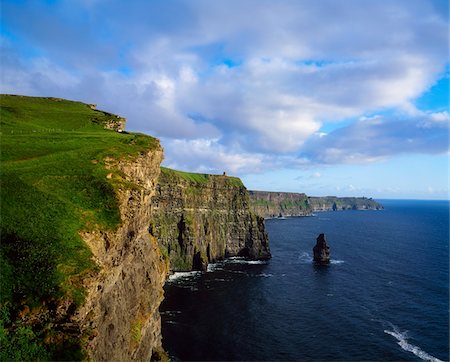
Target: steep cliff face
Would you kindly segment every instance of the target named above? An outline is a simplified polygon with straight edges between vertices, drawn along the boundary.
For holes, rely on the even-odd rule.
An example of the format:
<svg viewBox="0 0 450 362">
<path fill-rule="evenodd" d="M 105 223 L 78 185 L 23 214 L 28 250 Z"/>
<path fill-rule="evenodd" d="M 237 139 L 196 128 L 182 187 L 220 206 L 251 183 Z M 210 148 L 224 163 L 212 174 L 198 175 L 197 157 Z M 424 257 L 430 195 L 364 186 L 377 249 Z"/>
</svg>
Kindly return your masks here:
<svg viewBox="0 0 450 362">
<path fill-rule="evenodd" d="M 265 217 L 292 216 L 305 216 L 311 214 L 311 208 L 308 201 L 308 197 L 303 193 L 272 192 L 260 191 L 249 191 L 251 205 L 251 209 L 258 215 Z"/>
<path fill-rule="evenodd" d="M 85 284 L 88 291 L 86 301 L 83 306 L 77 313 L 75 318 L 80 325 L 82 331 L 91 331 L 91 339 L 87 347 L 89 356 L 96 361 L 115 361 L 146 360 L 162 351 L 161 342 L 160 319 L 158 308 L 163 298 L 163 286 L 168 270 L 168 266 L 158 247 L 157 240 L 148 233 L 150 218 L 149 204 L 155 190 L 156 183 L 160 170 L 159 166 L 162 159 L 162 149 L 149 152 L 129 161 L 115 161 L 110 158 L 108 166 L 112 171 L 117 170 L 130 186 L 117 192 L 122 223 L 117 230 L 108 232 L 99 231 L 86 233 L 82 235 L 93 252 L 100 270 L 98 274 L 86 280 Z"/>
<path fill-rule="evenodd" d="M 170 261 L 170 267 L 173 271 L 206 269 L 207 263 L 230 256 L 242 256 L 254 259 L 265 259 L 270 258 L 270 253 L 267 236 L 264 227 L 264 220 L 250 211 L 248 193 L 240 180 L 233 177 L 191 174 L 175 171 L 163 168 L 156 188 L 156 192 L 151 202 L 151 210 L 152 220 L 149 231 L 157 238 L 164 253 Z"/>
</svg>

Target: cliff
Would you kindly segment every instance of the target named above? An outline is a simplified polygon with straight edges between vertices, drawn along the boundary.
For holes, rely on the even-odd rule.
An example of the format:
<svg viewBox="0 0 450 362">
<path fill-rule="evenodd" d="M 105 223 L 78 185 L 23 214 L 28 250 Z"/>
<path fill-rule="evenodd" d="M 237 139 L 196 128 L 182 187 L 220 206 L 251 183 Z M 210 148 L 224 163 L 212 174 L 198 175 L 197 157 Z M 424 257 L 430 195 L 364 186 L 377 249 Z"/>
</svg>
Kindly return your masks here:
<svg viewBox="0 0 450 362">
<path fill-rule="evenodd" d="M 165 356 L 161 346 L 161 323 L 158 309 L 163 297 L 163 285 L 170 270 L 204 269 L 207 263 L 228 256 L 239 255 L 256 259 L 269 259 L 270 254 L 264 220 L 250 212 L 248 193 L 240 180 L 232 177 L 191 174 L 160 168 L 163 152 L 158 140 L 146 135 L 123 132 L 124 119 L 106 112 L 99 111 L 92 105 L 52 98 L 0 95 L 1 133 L 1 181 L 0 306 L 0 360 L 69 360 L 124 361 L 159 359 Z"/>
<path fill-rule="evenodd" d="M 310 197 L 308 198 L 310 206 L 313 211 L 326 211 L 349 210 L 379 210 L 384 209 L 382 205 L 371 198 L 361 197 L 344 197 L 328 196 L 326 197 Z"/>
<path fill-rule="evenodd" d="M 97 230 L 89 232 L 83 232 L 82 236 L 92 251 L 100 271 L 84 281 L 87 291 L 86 301 L 76 313 L 74 320 L 79 323 L 81 331 L 93 331 L 93 336 L 86 347 L 89 355 L 94 361 L 106 361 L 149 360 L 152 355 L 156 360 L 163 351 L 161 343 L 161 322 L 158 308 L 163 298 L 163 288 L 168 270 L 168 265 L 161 253 L 156 239 L 147 232 L 150 221 L 150 212 L 149 207 L 160 171 L 159 165 L 162 160 L 162 149 L 157 149 L 140 155 L 133 160 L 108 160 L 107 169 L 120 171 L 121 177 L 133 186 L 117 190 L 117 198 L 122 222 L 116 230 L 112 231 Z"/>
<path fill-rule="evenodd" d="M 312 211 L 309 202 L 308 197 L 303 193 L 272 192 L 260 191 L 249 191 L 252 210 L 257 214 L 264 217 L 293 216 L 303 216 L 310 215 Z"/>
<path fill-rule="evenodd" d="M 277 192 L 255 191 L 249 191 L 251 209 L 258 215 L 265 218 L 283 216 L 307 216 L 317 211 L 357 210 L 378 210 L 383 209 L 383 206 L 371 198 L 359 197 L 337 197 L 333 196 L 321 197 L 310 197 L 302 193 Z"/>
<path fill-rule="evenodd" d="M 0 99 L 2 149 L 1 156 L 1 202 L 0 287 L 0 360 L 74 360 L 115 361 L 148 360 L 162 355 L 159 305 L 163 298 L 163 287 L 168 271 L 168 263 L 161 254 L 157 240 L 147 232 L 150 221 L 150 201 L 155 191 L 163 155 L 159 141 L 150 136 L 121 132 L 125 120 L 109 113 L 95 110 L 93 106 L 61 99 L 2 95 Z"/>
<path fill-rule="evenodd" d="M 231 256 L 242 256 L 254 259 L 265 259 L 270 258 L 270 253 L 267 236 L 264 227 L 264 219 L 252 213 L 250 209 L 248 192 L 239 179 L 225 176 L 193 174 L 162 168 L 155 194 L 151 202 L 151 210 L 152 220 L 149 231 L 157 238 L 164 253 L 170 261 L 170 267 L 172 271 L 187 270 L 205 270 L 208 263 Z"/>
</svg>

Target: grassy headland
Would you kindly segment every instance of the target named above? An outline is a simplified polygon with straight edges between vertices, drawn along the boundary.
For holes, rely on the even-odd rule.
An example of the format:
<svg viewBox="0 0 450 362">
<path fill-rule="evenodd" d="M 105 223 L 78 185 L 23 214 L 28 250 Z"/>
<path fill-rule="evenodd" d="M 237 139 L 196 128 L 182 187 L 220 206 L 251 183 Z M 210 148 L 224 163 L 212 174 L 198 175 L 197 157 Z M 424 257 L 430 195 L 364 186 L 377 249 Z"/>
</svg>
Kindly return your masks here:
<svg viewBox="0 0 450 362">
<path fill-rule="evenodd" d="M 0 300 L 1 313 L 0 332 L 0 360 L 54 359 L 61 352 L 53 349 L 58 338 L 45 321 L 33 321 L 33 314 L 44 307 L 48 309 L 60 298 L 70 299 L 76 305 L 83 301 L 82 277 L 95 270 L 90 251 L 79 235 L 80 231 L 98 228 L 113 229 L 121 222 L 114 190 L 118 187 L 126 187 L 117 171 L 105 169 L 105 158 L 121 159 L 131 157 L 158 146 L 158 140 L 142 134 L 121 133 L 103 128 L 108 124 L 117 120 L 117 116 L 96 110 L 83 103 L 51 98 L 0 95 L 1 151 L 0 185 L 1 189 Z M 63 341 L 70 350 L 77 349 L 70 345 L 77 341 Z"/>
<path fill-rule="evenodd" d="M 170 177 L 175 179 L 180 178 L 194 184 L 205 184 L 213 177 L 220 177 L 220 175 L 203 174 L 199 173 L 195 173 L 180 171 L 164 167 L 161 167 L 161 172 L 166 175 Z M 239 187 L 245 187 L 240 179 L 241 178 L 230 176 L 226 176 L 227 182 L 231 185 Z"/>
</svg>

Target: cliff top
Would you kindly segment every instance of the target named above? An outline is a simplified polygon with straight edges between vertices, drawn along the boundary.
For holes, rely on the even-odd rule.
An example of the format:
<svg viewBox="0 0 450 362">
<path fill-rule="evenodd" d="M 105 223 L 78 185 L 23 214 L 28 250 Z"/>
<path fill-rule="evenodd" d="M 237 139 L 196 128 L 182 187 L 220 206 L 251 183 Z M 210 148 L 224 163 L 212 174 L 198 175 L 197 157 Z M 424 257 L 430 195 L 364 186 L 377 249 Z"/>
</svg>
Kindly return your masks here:
<svg viewBox="0 0 450 362">
<path fill-rule="evenodd" d="M 196 184 L 204 184 L 208 183 L 211 179 L 216 178 L 222 178 L 234 186 L 241 187 L 245 187 L 241 180 L 237 177 L 228 176 L 224 175 L 217 175 L 209 174 L 195 173 L 180 171 L 164 167 L 161 167 L 161 172 L 169 177 L 176 178 L 180 178 L 191 183 Z"/>
</svg>

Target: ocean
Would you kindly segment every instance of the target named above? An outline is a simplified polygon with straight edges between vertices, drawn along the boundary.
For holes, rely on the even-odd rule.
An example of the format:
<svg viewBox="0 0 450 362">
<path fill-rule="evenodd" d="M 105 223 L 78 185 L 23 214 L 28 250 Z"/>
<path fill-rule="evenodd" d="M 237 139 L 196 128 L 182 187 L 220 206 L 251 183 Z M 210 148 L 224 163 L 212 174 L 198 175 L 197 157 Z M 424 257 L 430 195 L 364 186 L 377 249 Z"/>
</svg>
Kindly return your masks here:
<svg viewBox="0 0 450 362">
<path fill-rule="evenodd" d="M 227 360 L 378 361 L 449 361 L 449 201 L 379 200 L 386 208 L 381 211 L 345 211 L 316 213 L 316 216 L 265 220 L 273 258 L 266 262 L 233 258 L 208 266 L 208 272 L 175 273 L 165 285 L 165 300 L 161 306 L 163 345 L 173 360 Z M 312 260 L 312 249 L 319 233 L 324 233 L 331 250 L 331 264 L 327 266 L 315 266 Z"/>
</svg>

